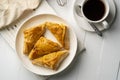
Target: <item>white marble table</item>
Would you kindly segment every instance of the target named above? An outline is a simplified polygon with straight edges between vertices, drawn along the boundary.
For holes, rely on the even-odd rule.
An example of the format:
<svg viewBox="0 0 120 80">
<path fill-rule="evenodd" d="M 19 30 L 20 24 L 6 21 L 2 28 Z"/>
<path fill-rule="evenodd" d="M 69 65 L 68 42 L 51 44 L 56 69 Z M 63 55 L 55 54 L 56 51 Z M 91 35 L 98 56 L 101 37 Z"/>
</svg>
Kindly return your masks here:
<svg viewBox="0 0 120 80">
<path fill-rule="evenodd" d="M 119 0 L 115 0 L 117 8 L 117 13 L 116 18 L 112 26 L 108 31 L 104 32 L 104 37 L 102 38 L 93 33 L 86 32 L 82 30 L 85 34 L 85 43 L 86 51 L 81 54 L 82 55 L 77 56 L 73 64 L 73 66 L 69 67 L 66 71 L 58 75 L 53 76 L 48 79 L 51 80 L 120 80 L 119 64 L 120 60 L 120 2 Z M 41 80 L 38 76 L 28 71 L 23 67 L 13 49 L 8 45 L 4 39 L 0 36 L 0 80 Z M 78 27 L 78 29 L 80 29 L 78 25 L 76 23 L 73 16 L 72 8 L 75 0 L 68 0 L 68 4 L 66 6 L 62 7 L 58 6 L 56 2 L 53 0 L 48 0 L 48 3 L 53 7 L 57 14 L 66 20 L 74 27 Z"/>
</svg>

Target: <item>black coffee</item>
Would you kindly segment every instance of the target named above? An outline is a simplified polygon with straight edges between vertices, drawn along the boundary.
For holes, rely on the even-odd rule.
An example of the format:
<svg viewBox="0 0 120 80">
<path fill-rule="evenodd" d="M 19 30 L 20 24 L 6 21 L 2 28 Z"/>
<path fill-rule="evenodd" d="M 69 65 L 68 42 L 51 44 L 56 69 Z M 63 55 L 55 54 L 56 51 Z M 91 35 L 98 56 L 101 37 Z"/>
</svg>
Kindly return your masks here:
<svg viewBox="0 0 120 80">
<path fill-rule="evenodd" d="M 90 0 L 86 1 L 86 2 L 83 7 L 83 12 L 86 17 L 91 20 L 96 21 L 101 19 L 104 15 L 105 11 L 105 7 L 104 3 L 100 0 Z"/>
</svg>

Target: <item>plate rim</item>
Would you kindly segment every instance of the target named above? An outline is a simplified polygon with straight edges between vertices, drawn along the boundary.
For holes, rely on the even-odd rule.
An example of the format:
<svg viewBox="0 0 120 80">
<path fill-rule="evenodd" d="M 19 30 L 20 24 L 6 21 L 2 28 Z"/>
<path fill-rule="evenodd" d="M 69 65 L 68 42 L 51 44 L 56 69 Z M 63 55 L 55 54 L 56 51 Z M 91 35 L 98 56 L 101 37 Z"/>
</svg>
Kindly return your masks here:
<svg viewBox="0 0 120 80">
<path fill-rule="evenodd" d="M 18 56 L 20 61 L 25 68 L 26 69 L 31 72 L 38 75 L 44 76 L 48 76 L 55 75 L 62 72 L 70 66 L 74 59 L 77 52 L 77 48 L 78 46 L 77 41 L 78 43 L 77 38 L 77 37 L 74 31 L 70 26 L 70 30 L 71 29 L 74 36 L 75 36 L 75 39 L 76 43 L 75 41 L 76 46 L 74 55 L 71 60 L 71 62 L 67 65 L 66 66 L 66 67 L 56 73 L 53 73 L 48 75 L 47 73 L 47 75 L 40 73 L 42 74 L 38 73 L 35 72 L 25 65 L 25 64 L 21 59 L 20 55 L 17 50 L 17 41 L 18 35 L 23 25 L 28 21 L 33 18 L 37 16 L 47 15 L 52 16 L 54 16 L 61 19 L 61 20 L 66 21 L 64 22 L 68 25 L 70 25 L 68 22 L 59 16 L 52 14 L 38 14 L 36 15 L 35 15 L 29 18 L 22 22 L 17 32 L 15 40 L 15 50 Z"/>
</svg>

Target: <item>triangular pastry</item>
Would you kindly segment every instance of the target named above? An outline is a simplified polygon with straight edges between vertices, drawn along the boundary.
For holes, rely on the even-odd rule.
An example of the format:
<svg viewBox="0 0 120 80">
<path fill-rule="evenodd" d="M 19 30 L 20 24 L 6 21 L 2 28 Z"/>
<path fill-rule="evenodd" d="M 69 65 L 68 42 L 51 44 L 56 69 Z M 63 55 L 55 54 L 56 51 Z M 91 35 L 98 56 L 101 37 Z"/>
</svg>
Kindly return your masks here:
<svg viewBox="0 0 120 80">
<path fill-rule="evenodd" d="M 39 66 L 43 66 L 54 70 L 57 70 L 63 60 L 67 57 L 68 53 L 68 52 L 69 51 L 66 50 L 62 51 L 54 52 L 39 58 L 33 60 L 32 63 Z"/>
<path fill-rule="evenodd" d="M 28 55 L 34 46 L 34 45 L 40 37 L 44 34 L 45 30 L 45 24 L 41 24 L 43 25 L 34 26 L 36 27 L 29 28 L 24 31 L 24 44 L 23 53 Z"/>
<path fill-rule="evenodd" d="M 44 37 L 40 37 L 40 39 L 38 40 L 34 46 L 34 47 L 30 53 L 29 56 L 30 59 L 34 59 L 39 57 L 50 53 L 53 52 L 57 51 L 61 49 L 61 46 L 57 43 L 50 40 Z"/>
<path fill-rule="evenodd" d="M 59 43 L 60 42 L 62 46 L 63 47 L 68 50 L 69 48 L 69 34 L 66 26 L 62 24 L 59 24 L 50 22 L 46 22 L 46 26 L 48 30 L 50 30 L 53 35 L 55 36 Z"/>
</svg>

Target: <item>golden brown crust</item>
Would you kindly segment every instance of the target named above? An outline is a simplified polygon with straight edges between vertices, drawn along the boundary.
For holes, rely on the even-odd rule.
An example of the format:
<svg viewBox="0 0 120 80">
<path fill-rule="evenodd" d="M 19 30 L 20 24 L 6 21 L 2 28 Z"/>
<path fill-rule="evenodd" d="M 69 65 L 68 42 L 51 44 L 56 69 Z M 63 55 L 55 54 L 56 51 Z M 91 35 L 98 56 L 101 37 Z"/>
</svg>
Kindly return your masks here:
<svg viewBox="0 0 120 80">
<path fill-rule="evenodd" d="M 32 49 L 37 40 L 44 34 L 45 30 L 45 24 L 41 24 L 43 25 L 34 26 L 36 27 L 29 28 L 24 31 L 24 46 L 23 53 L 28 55 Z"/>
<path fill-rule="evenodd" d="M 69 48 L 69 44 L 68 31 L 66 26 L 62 24 L 59 24 L 50 22 L 46 22 L 46 26 L 56 38 L 61 44 L 62 46 L 63 47 L 68 50 Z M 66 34 L 67 34 L 67 35 L 66 36 Z"/>
<path fill-rule="evenodd" d="M 40 38 L 36 43 L 34 46 L 34 47 L 30 53 L 29 56 L 30 59 L 35 59 L 36 58 L 50 53 L 53 52 L 60 50 L 61 48 L 59 44 L 48 39 L 44 37 L 40 37 Z"/>
<path fill-rule="evenodd" d="M 66 29 L 65 37 L 64 42 L 64 48 L 68 50 L 69 50 L 70 46 L 70 42 L 69 35 L 69 29 Z"/>
<path fill-rule="evenodd" d="M 39 58 L 33 60 L 32 63 L 39 66 L 43 66 L 54 70 L 58 69 L 58 68 L 63 60 L 67 57 L 68 53 L 68 52 L 69 51 L 66 50 L 62 51 L 54 52 Z"/>
<path fill-rule="evenodd" d="M 36 65 L 42 66 L 55 70 L 57 70 L 63 60 L 67 57 L 69 48 L 70 47 L 69 44 L 69 31 L 65 25 L 56 23 L 48 22 L 46 22 L 42 24 L 25 30 L 24 33 L 24 46 L 23 50 L 24 54 L 27 54 L 30 60 L 31 59 L 32 59 L 32 63 Z M 44 37 L 43 37 L 46 30 L 46 28 L 52 33 L 61 45 L 59 45 L 59 44 L 48 39 Z M 68 50 L 63 50 L 66 49 Z"/>
</svg>

